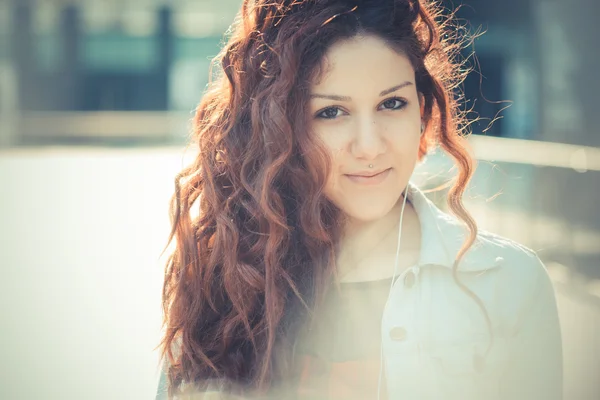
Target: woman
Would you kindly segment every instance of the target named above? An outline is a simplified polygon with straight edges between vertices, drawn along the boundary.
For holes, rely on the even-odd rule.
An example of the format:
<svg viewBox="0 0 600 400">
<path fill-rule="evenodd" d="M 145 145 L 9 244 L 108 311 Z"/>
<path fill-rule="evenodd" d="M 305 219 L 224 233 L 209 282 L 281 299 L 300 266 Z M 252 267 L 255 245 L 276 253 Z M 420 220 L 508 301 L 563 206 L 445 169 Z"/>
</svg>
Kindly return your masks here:
<svg viewBox="0 0 600 400">
<path fill-rule="evenodd" d="M 173 208 L 173 232 L 177 245 L 167 265 L 163 292 L 165 335 L 161 344 L 166 370 L 159 393 L 169 392 L 169 398 L 208 398 L 339 399 L 561 399 L 562 373 L 561 336 L 552 284 L 542 263 L 533 252 L 504 238 L 480 231 L 461 203 L 462 195 L 474 169 L 460 128 L 464 126 L 453 91 L 459 82 L 458 41 L 434 4 L 424 0 L 309 0 L 301 1 L 245 0 L 229 39 L 218 59 L 224 72 L 215 79 L 198 108 L 193 131 L 200 150 L 195 161 L 177 177 Z M 456 160 L 458 175 L 447 197 L 452 217 L 436 208 L 410 180 L 414 168 L 436 144 Z"/>
</svg>

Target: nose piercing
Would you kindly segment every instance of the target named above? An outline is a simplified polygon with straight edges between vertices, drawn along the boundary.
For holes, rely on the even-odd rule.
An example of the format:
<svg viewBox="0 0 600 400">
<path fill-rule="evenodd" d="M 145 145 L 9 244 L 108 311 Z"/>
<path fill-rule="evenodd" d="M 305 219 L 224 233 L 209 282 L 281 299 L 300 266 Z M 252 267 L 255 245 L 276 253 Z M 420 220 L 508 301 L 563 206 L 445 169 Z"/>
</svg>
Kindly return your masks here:
<svg viewBox="0 0 600 400">
<path fill-rule="evenodd" d="M 373 168 L 373 164 L 369 164 L 369 168 Z"/>
</svg>

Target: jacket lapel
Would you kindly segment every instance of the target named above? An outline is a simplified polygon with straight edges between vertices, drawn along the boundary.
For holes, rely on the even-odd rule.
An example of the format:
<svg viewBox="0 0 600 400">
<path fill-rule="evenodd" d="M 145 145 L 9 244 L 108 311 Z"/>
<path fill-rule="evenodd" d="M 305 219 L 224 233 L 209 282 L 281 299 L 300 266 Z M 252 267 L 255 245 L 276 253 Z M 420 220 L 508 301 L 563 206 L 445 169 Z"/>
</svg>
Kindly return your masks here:
<svg viewBox="0 0 600 400">
<path fill-rule="evenodd" d="M 422 235 L 420 260 L 418 265 L 440 265 L 452 269 L 456 257 L 469 234 L 468 228 L 455 217 L 448 214 L 439 209 L 417 186 L 410 182 L 408 186 L 408 200 L 413 206 L 420 220 Z M 478 234 L 476 240 L 461 260 L 457 270 L 471 272 L 484 271 L 499 266 L 503 260 L 502 257 L 497 256 L 498 246 L 482 235 Z"/>
</svg>

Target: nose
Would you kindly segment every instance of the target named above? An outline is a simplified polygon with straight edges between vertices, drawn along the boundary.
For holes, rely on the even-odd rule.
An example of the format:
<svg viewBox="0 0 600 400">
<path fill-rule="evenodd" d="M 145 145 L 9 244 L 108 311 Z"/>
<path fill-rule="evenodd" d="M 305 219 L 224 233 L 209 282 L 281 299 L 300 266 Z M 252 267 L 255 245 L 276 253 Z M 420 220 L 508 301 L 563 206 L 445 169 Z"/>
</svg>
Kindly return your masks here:
<svg viewBox="0 0 600 400">
<path fill-rule="evenodd" d="M 365 118 L 358 125 L 355 131 L 351 145 L 351 151 L 354 157 L 367 160 L 374 160 L 381 154 L 385 152 L 386 146 L 381 128 L 378 125 L 374 118 Z"/>
</svg>

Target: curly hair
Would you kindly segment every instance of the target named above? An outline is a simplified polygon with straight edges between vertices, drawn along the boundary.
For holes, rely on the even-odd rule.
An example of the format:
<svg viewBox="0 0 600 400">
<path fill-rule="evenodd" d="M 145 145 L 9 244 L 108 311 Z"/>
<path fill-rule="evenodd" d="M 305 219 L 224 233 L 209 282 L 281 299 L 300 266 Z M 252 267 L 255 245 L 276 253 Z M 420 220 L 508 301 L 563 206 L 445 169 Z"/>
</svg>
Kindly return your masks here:
<svg viewBox="0 0 600 400">
<path fill-rule="evenodd" d="M 454 280 L 484 308 L 479 299 L 457 280 L 457 264 L 478 234 L 476 224 L 462 204 L 462 196 L 475 167 L 465 143 L 466 121 L 456 92 L 464 77 L 460 60 L 461 40 L 460 29 L 437 3 L 424 0 L 245 0 L 228 34 L 228 40 L 215 60 L 216 71 L 196 111 L 191 138 L 198 151 L 194 161 L 177 175 L 171 206 L 172 230 L 168 241 L 177 243 L 166 264 L 163 289 L 164 335 L 160 344 L 163 359 L 168 357 L 170 397 L 186 382 L 200 388 L 212 379 L 233 382 L 245 391 L 266 392 L 291 373 L 294 363 L 294 345 L 301 330 L 310 327 L 334 273 L 335 249 L 341 234 L 342 212 L 322 194 L 331 162 L 325 149 L 310 134 L 307 109 L 310 83 L 323 72 L 322 58 L 333 43 L 362 34 L 375 35 L 393 49 L 407 56 L 414 68 L 417 90 L 422 99 L 424 128 L 419 151 L 420 160 L 437 144 L 455 160 L 459 172 L 448 194 L 448 207 L 471 230 L 454 264 Z"/>
</svg>

